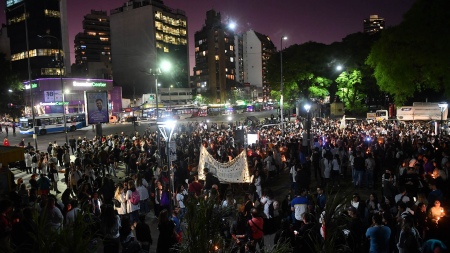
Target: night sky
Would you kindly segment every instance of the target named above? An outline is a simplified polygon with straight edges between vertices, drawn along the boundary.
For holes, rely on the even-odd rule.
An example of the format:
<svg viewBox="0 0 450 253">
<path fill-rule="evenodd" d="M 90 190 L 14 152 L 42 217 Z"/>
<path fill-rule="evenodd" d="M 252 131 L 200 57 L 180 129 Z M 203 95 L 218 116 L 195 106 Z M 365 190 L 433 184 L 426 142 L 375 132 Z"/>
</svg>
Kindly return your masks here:
<svg viewBox="0 0 450 253">
<path fill-rule="evenodd" d="M 352 33 L 361 32 L 363 27 L 363 20 L 373 13 L 385 18 L 386 26 L 394 26 L 400 23 L 403 16 L 412 5 L 415 0 L 225 0 L 164 0 L 165 5 L 185 11 L 188 18 L 188 26 L 191 73 L 194 66 L 194 33 L 202 28 L 206 17 L 206 11 L 213 9 L 220 12 L 224 23 L 228 20 L 237 23 L 236 32 L 242 32 L 251 29 L 267 35 L 273 40 L 276 47 L 280 48 L 280 38 L 285 34 L 289 39 L 283 42 L 283 47 L 289 46 L 293 44 L 301 44 L 308 41 L 314 41 L 328 44 L 339 41 L 347 35 Z M 104 10 L 108 11 L 122 6 L 125 0 L 68 0 L 69 26 L 69 38 L 71 49 L 71 61 L 74 62 L 73 47 L 73 41 L 77 33 L 82 31 L 82 21 L 84 16 L 92 10 Z M 5 0 L 0 7 L 0 22 L 5 24 L 4 8 Z"/>
</svg>

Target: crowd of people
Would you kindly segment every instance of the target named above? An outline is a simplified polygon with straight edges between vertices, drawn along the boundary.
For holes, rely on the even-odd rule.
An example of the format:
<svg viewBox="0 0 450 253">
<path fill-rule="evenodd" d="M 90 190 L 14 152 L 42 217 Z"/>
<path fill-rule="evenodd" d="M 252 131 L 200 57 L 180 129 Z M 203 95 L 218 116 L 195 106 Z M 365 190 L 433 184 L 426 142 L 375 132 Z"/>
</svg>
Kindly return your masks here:
<svg viewBox="0 0 450 253">
<path fill-rule="evenodd" d="M 167 148 L 163 138 L 149 128 L 144 133 L 116 134 L 91 139 L 73 137 L 65 144 L 50 143 L 45 153 L 25 146 L 25 159 L 20 166 L 25 172 L 33 174 L 29 182 L 31 189 L 18 179 L 16 188 L 1 205 L 1 237 L 16 248 L 29 246 L 36 242 L 32 239 L 25 241 L 21 238 L 24 227 L 34 227 L 30 214 L 40 214 L 49 230 L 56 232 L 77 222 L 77 216 L 89 215 L 96 225 L 91 228 L 103 241 L 104 252 L 129 252 L 148 251 L 153 241 L 145 217 L 150 213 L 158 218 L 157 252 L 167 252 L 182 241 L 184 216 L 188 211 L 185 204 L 202 196 L 217 196 L 218 207 L 234 210 L 226 213 L 230 223 L 224 236 L 229 242 L 233 252 L 255 252 L 269 246 L 287 243 L 294 252 L 316 252 L 334 237 L 334 243 L 350 252 L 431 252 L 437 248 L 444 252 L 449 242 L 442 231 L 448 230 L 449 158 L 449 138 L 435 134 L 432 123 L 416 122 L 412 123 L 356 121 L 344 123 L 337 120 L 313 120 L 310 138 L 301 121 L 286 123 L 283 128 L 276 126 L 265 127 L 248 122 L 213 124 L 205 122 L 193 122 L 177 125 L 172 138 L 176 145 L 176 160 L 169 166 L 165 165 Z M 227 162 L 246 151 L 252 183 L 238 186 L 220 181 L 206 168 L 204 181 L 199 181 L 197 169 L 202 144 L 218 162 Z M 234 134 L 237 129 L 259 134 L 258 142 L 251 144 Z M 354 192 L 351 198 L 337 205 L 329 200 L 343 194 L 343 188 Z M 272 182 L 289 186 L 276 196 Z M 64 174 L 65 189 L 57 189 L 58 174 Z M 116 170 L 124 168 L 125 178 L 118 178 Z M 265 241 L 268 235 L 274 235 L 272 241 Z M 289 182 L 282 181 L 287 174 Z"/>
</svg>

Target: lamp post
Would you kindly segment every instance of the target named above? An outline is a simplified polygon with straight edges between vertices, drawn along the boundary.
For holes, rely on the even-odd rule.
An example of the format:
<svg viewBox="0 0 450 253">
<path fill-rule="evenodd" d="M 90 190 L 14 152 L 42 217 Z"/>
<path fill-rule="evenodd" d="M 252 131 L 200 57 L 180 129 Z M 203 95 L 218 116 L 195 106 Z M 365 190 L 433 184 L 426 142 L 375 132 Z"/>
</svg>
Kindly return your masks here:
<svg viewBox="0 0 450 253">
<path fill-rule="evenodd" d="M 28 79 L 28 83 L 30 91 L 30 105 L 32 117 L 34 132 L 33 137 L 35 144 L 35 150 L 37 150 L 38 149 L 37 136 L 38 133 L 35 131 L 37 130 L 36 126 L 36 122 L 34 106 L 34 97 L 32 93 L 31 74 L 30 50 L 29 46 L 29 42 L 28 21 L 28 17 L 27 13 L 26 2 L 23 2 L 24 15 L 25 33 L 26 38 L 27 58 L 27 63 Z M 19 7 L 20 5 L 13 9 L 13 10 Z"/>
<path fill-rule="evenodd" d="M 286 40 L 287 38 L 286 36 L 282 36 L 280 40 L 280 111 L 281 117 L 280 119 L 282 124 L 281 129 L 282 127 L 282 132 L 284 132 L 284 126 L 283 121 L 284 123 L 283 114 L 283 102 L 284 104 L 283 97 L 283 62 L 282 58 L 283 48 L 283 40 Z"/>
<path fill-rule="evenodd" d="M 439 134 L 441 135 L 442 134 L 443 124 L 443 114 L 446 109 L 447 111 L 448 104 L 444 103 L 446 104 L 440 104 L 441 118 Z"/>
<path fill-rule="evenodd" d="M 167 148 L 167 162 L 169 170 L 170 176 L 170 183 L 169 181 L 170 187 L 168 188 L 172 190 L 171 191 L 170 197 L 175 192 L 174 189 L 174 175 L 171 163 L 171 151 L 170 146 L 171 138 L 177 122 L 175 121 L 170 120 L 170 121 L 161 122 L 157 122 L 157 125 L 160 132 L 164 139 L 165 139 Z M 171 210 L 173 206 L 173 203 L 171 200 Z"/>
<path fill-rule="evenodd" d="M 169 88 L 169 109 L 171 112 L 171 101 L 172 103 L 171 96 L 171 88 L 173 88 L 173 85 L 170 85 Z"/>
<path fill-rule="evenodd" d="M 64 85 L 62 77 L 62 63 L 63 65 L 62 58 L 62 53 L 61 44 L 58 38 L 52 35 L 47 34 L 45 35 L 38 35 L 38 37 L 43 38 L 48 38 L 55 39 L 57 43 L 59 57 L 56 57 L 57 61 L 58 59 L 59 72 L 60 82 L 62 94 L 62 101 L 63 113 L 64 127 L 65 139 L 67 144 L 68 144 L 67 127 L 67 122 L 65 108 L 65 100 L 64 89 Z"/>
<path fill-rule="evenodd" d="M 167 61 L 163 61 L 159 67 L 155 69 L 150 69 L 150 74 L 155 76 L 155 88 L 156 94 L 155 99 L 156 97 L 156 104 L 155 102 L 156 108 L 156 120 L 157 122 L 159 118 L 159 114 L 158 97 L 158 76 L 162 74 L 162 71 L 169 71 L 171 67 L 171 64 Z"/>
<path fill-rule="evenodd" d="M 311 105 L 309 104 L 305 104 L 304 107 L 307 113 L 307 144 L 307 153 L 309 156 L 310 144 L 310 130 L 311 126 L 310 117 L 310 113 Z"/>
</svg>

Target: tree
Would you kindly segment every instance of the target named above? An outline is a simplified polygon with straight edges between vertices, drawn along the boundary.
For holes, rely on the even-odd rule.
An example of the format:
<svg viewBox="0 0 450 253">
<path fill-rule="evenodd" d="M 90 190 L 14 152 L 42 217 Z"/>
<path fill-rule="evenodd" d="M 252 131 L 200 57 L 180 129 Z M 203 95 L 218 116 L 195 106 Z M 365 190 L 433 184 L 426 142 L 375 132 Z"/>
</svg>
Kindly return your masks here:
<svg viewBox="0 0 450 253">
<path fill-rule="evenodd" d="M 381 90 L 393 94 L 396 104 L 403 104 L 407 99 L 430 91 L 441 92 L 448 98 L 450 94 L 450 73 L 448 70 L 448 60 L 450 53 L 450 32 L 447 28 L 450 24 L 450 19 L 448 19 L 448 10 L 450 7 L 450 2 L 446 0 L 418 0 L 406 14 L 401 24 L 395 27 L 385 30 L 382 34 L 381 38 L 373 47 L 367 59 L 366 63 L 374 69 L 374 75 Z"/>
<path fill-rule="evenodd" d="M 314 42 L 308 42 L 303 44 L 290 46 L 289 48 L 283 50 L 283 94 L 286 101 L 293 99 L 295 100 L 299 98 L 322 97 L 326 96 L 328 88 L 331 83 L 323 75 L 324 67 L 328 50 L 327 45 Z M 281 67 L 280 62 L 280 53 L 272 56 L 268 65 L 268 76 L 272 90 L 280 90 L 280 71 Z"/>
<path fill-rule="evenodd" d="M 13 120 L 20 117 L 23 113 L 24 102 L 23 97 L 23 85 L 20 81 L 18 75 L 12 71 L 10 66 L 10 62 L 5 59 L 5 55 L 0 53 L 0 68 L 2 71 L 2 75 L 0 75 L 0 91 L 4 98 L 0 100 L 0 114 L 5 115 L 9 115 Z"/>
<path fill-rule="evenodd" d="M 340 74 L 336 80 L 336 82 L 338 85 L 336 94 L 345 105 L 346 108 L 351 111 L 358 112 L 364 111 L 366 109 L 363 103 L 365 95 L 361 92 L 362 84 L 362 78 L 361 71 L 357 70 L 346 72 L 345 71 Z"/>
</svg>

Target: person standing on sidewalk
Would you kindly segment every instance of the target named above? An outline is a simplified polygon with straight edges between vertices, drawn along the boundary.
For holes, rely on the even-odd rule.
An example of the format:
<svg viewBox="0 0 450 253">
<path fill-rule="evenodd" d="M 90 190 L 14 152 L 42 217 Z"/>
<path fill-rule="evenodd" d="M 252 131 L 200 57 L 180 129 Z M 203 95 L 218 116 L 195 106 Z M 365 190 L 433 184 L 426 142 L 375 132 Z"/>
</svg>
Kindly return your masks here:
<svg viewBox="0 0 450 253">
<path fill-rule="evenodd" d="M 26 151 L 24 154 L 25 166 L 26 172 L 27 174 L 31 174 L 32 172 L 32 158 L 30 152 Z"/>
<path fill-rule="evenodd" d="M 264 234 L 263 230 L 264 222 L 263 218 L 259 215 L 258 211 L 256 208 L 252 208 L 251 211 L 251 218 L 247 223 L 250 229 L 250 234 L 252 239 L 255 243 L 255 244 L 259 245 L 260 252 L 264 252 Z"/>
<path fill-rule="evenodd" d="M 365 169 L 365 162 L 364 157 L 361 156 L 361 152 L 360 151 L 356 151 L 356 156 L 354 160 L 354 187 L 357 187 L 362 188 L 363 181 Z"/>
<path fill-rule="evenodd" d="M 74 153 L 76 150 L 76 140 L 73 135 L 72 136 L 68 141 L 69 141 L 69 145 L 71 149 L 73 156 L 74 154 Z"/>
<path fill-rule="evenodd" d="M 63 161 L 65 170 L 66 169 L 68 169 L 71 160 L 69 150 L 66 150 L 63 156 Z"/>
<path fill-rule="evenodd" d="M 58 190 L 57 186 L 58 180 L 59 179 L 58 175 L 58 171 L 56 168 L 56 164 L 52 162 L 50 162 L 49 165 L 48 175 L 50 180 L 52 184 L 50 188 L 50 190 L 52 190 L 56 192 L 56 194 L 62 193 Z"/>
</svg>

